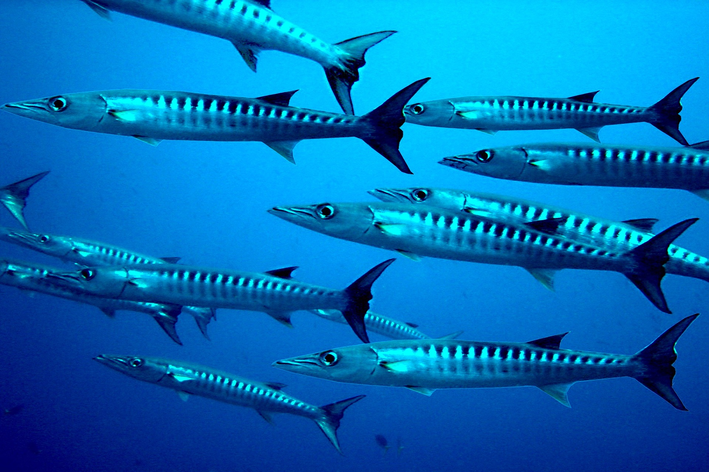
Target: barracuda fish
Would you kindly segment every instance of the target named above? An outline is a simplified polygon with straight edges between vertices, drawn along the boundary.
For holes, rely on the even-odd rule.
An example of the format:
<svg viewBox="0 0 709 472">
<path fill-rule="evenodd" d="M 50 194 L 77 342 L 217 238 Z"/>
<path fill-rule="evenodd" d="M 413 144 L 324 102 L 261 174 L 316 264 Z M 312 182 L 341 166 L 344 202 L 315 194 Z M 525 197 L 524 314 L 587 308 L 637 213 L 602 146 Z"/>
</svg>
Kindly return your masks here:
<svg viewBox="0 0 709 472">
<path fill-rule="evenodd" d="M 342 453 L 336 433 L 345 410 L 351 405 L 365 397 L 361 395 L 320 407 L 308 404 L 281 391 L 286 386 L 279 383 L 265 383 L 253 381 L 240 377 L 201 366 L 168 360 L 146 357 L 100 355 L 93 358 L 103 365 L 136 379 L 163 387 L 174 389 L 184 401 L 192 394 L 231 404 L 255 409 L 267 422 L 272 423 L 271 413 L 287 413 L 311 419 L 315 422 L 339 453 Z"/>
<path fill-rule="evenodd" d="M 685 189 L 704 199 L 709 199 L 709 140 L 682 148 L 552 143 L 519 145 L 479 150 L 473 153 L 444 158 L 440 163 L 446 166 L 481 175 L 511 180 L 553 184 Z"/>
<path fill-rule="evenodd" d="M 117 311 L 131 311 L 145 313 L 151 316 L 172 340 L 178 344 L 183 345 L 176 331 L 175 325 L 181 310 L 180 306 L 173 305 L 132 301 L 99 297 L 84 292 L 78 288 L 51 283 L 50 274 L 62 271 L 59 269 L 34 263 L 10 260 L 0 260 L 0 284 L 49 295 L 95 306 L 112 319 Z"/>
<path fill-rule="evenodd" d="M 77 272 L 54 274 L 51 276 L 71 286 L 78 286 L 91 293 L 103 297 L 184 305 L 197 305 L 218 308 L 230 308 L 265 312 L 282 323 L 291 326 L 290 312 L 298 310 L 326 309 L 331 308 L 340 310 L 354 332 L 363 342 L 369 342 L 364 321 L 372 297 L 371 286 L 381 274 L 395 259 L 390 259 L 377 265 L 343 290 L 334 290 L 293 280 L 291 276 L 295 266 L 262 273 L 256 273 L 166 264 L 138 265 L 85 268 Z"/>
<path fill-rule="evenodd" d="M 345 137 L 356 137 L 361 139 L 403 172 L 411 173 L 398 148 L 403 135 L 400 127 L 404 124 L 403 107 L 429 79 L 425 78 L 415 82 L 401 90 L 373 111 L 363 116 L 354 116 L 318 111 L 288 106 L 294 91 L 255 98 L 229 97 L 181 92 L 146 90 L 121 90 L 77 93 L 3 105 L 3 110 L 25 117 L 68 128 L 104 133 L 132 136 L 156 146 L 162 139 L 217 141 L 261 141 L 293 163 L 293 148 L 300 140 Z"/>
<path fill-rule="evenodd" d="M 156 0 L 81 0 L 103 17 L 109 19 L 111 10 L 137 17 L 225 39 L 233 43 L 250 69 L 256 73 L 258 53 L 262 50 L 276 50 L 313 60 L 323 66 L 330 86 L 345 114 L 354 114 L 350 93 L 352 85 L 359 80 L 359 68 L 365 65 L 364 55 L 368 49 L 392 35 L 396 31 L 383 31 L 360 36 L 335 44 L 327 43 L 276 14 L 270 8 L 270 0 L 176 0 L 172 1 Z"/>
<path fill-rule="evenodd" d="M 24 215 L 23 211 L 26 205 L 26 200 L 29 195 L 31 187 L 49 173 L 49 170 L 0 188 L 0 202 L 15 218 L 25 229 L 29 230 Z"/>
<path fill-rule="evenodd" d="M 668 261 L 667 246 L 697 220 L 688 219 L 669 228 L 643 244 L 624 252 L 613 251 L 547 234 L 524 225 L 512 225 L 496 220 L 432 206 L 386 203 L 326 203 L 301 207 L 276 207 L 268 211 L 285 220 L 328 235 L 368 245 L 397 251 L 409 257 L 427 256 L 464 261 L 520 266 L 535 274 L 551 269 L 571 268 L 616 271 L 625 275 L 660 311 L 670 312 L 659 284 L 666 273 L 662 265 Z"/>
<path fill-rule="evenodd" d="M 566 333 L 523 343 L 497 343 L 451 340 L 424 340 L 388 341 L 329 350 L 314 354 L 276 361 L 273 366 L 293 372 L 340 382 L 374 385 L 405 387 L 427 395 L 440 388 L 466 388 L 536 386 L 566 406 L 570 406 L 567 394 L 569 388 L 574 382 L 619 377 L 633 377 L 678 409 L 687 410 L 671 385 L 676 371 L 672 365 L 677 359 L 675 343 L 698 315 L 694 314 L 682 320 L 669 329 L 648 346 L 634 355 L 622 355 L 560 349 L 560 343 Z"/>
<path fill-rule="evenodd" d="M 82 266 L 105 265 L 114 266 L 124 264 L 175 264 L 180 257 L 167 257 L 159 258 L 139 253 L 108 244 L 75 237 L 55 235 L 44 233 L 32 233 L 28 231 L 13 230 L 0 227 L 0 240 L 16 244 L 60 259 L 66 262 L 74 263 Z M 185 306 L 181 309 L 193 317 L 204 337 L 209 339 L 207 327 L 211 320 L 216 318 L 215 310 L 210 308 L 194 306 Z"/>
<path fill-rule="evenodd" d="M 365 315 L 364 322 L 367 332 L 374 332 L 388 337 L 394 339 L 430 339 L 430 337 L 417 329 L 418 325 L 411 323 L 400 321 L 369 311 Z M 346 324 L 347 322 L 342 313 L 337 310 L 327 310 L 319 309 L 310 311 L 321 318 L 336 322 Z"/>
<path fill-rule="evenodd" d="M 658 220 L 649 218 L 629 220 L 618 222 L 604 219 L 545 204 L 499 195 L 450 189 L 418 187 L 403 189 L 380 188 L 368 192 L 383 201 L 400 202 L 429 205 L 491 218 L 515 225 L 525 225 L 535 230 L 603 248 L 624 252 L 650 240 L 653 236 L 652 229 Z M 709 281 L 709 259 L 670 243 L 668 247 L 669 260 L 664 266 L 667 273 L 696 278 Z M 553 272 L 548 271 L 539 273 L 532 271 L 532 275 L 549 288 L 553 289 Z"/>
<path fill-rule="evenodd" d="M 699 78 L 694 78 L 682 84 L 657 103 L 648 107 L 642 107 L 606 104 L 593 101 L 597 91 L 566 98 L 552 98 L 505 96 L 475 96 L 424 102 L 410 105 L 405 108 L 406 121 L 415 124 L 440 127 L 475 129 L 493 134 L 500 130 L 532 130 L 573 128 L 598 142 L 598 133 L 603 126 L 610 125 L 643 122 L 649 123 L 683 145 L 689 144 L 679 130 L 680 114 L 682 109 L 681 98 Z"/>
</svg>

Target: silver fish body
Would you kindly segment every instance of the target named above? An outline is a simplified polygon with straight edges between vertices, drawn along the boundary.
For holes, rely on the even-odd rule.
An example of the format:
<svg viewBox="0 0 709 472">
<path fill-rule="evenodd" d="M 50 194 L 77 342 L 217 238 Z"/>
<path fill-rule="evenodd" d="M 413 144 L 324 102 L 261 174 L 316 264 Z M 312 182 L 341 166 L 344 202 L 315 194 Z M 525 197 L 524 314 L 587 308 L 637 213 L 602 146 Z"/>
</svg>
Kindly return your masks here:
<svg viewBox="0 0 709 472">
<path fill-rule="evenodd" d="M 419 330 L 417 325 L 408 322 L 404 322 L 369 311 L 364 316 L 364 323 L 368 332 L 374 332 L 393 339 L 430 339 L 430 337 Z M 346 320 L 340 312 L 336 310 L 327 310 L 319 309 L 310 311 L 321 318 L 336 322 L 346 324 Z"/>
<path fill-rule="evenodd" d="M 129 376 L 148 383 L 175 390 L 185 399 L 190 395 L 200 396 L 227 403 L 254 409 L 265 419 L 270 422 L 270 413 L 286 413 L 304 417 L 312 420 L 318 425 L 337 451 L 341 452 L 336 433 L 345 409 L 365 396 L 362 395 L 321 407 L 309 404 L 287 394 L 281 390 L 286 385 L 275 383 L 264 383 L 250 380 L 231 374 L 218 371 L 202 366 L 155 358 L 128 356 L 99 355 L 95 359 L 103 365 Z"/>
<path fill-rule="evenodd" d="M 104 297 L 184 305 L 239 309 L 265 312 L 282 323 L 290 326 L 290 313 L 297 310 L 336 309 L 341 311 L 354 331 L 363 341 L 368 342 L 363 320 L 371 299 L 371 285 L 394 260 L 390 259 L 374 267 L 344 290 L 334 290 L 290 279 L 294 266 L 265 273 L 257 273 L 166 264 L 157 264 L 84 268 L 79 271 L 53 275 L 59 282 L 81 287 L 88 292 Z"/>
<path fill-rule="evenodd" d="M 257 67 L 257 55 L 262 50 L 276 50 L 313 60 L 324 67 L 332 89 L 340 105 L 347 114 L 354 114 L 350 93 L 351 87 L 359 78 L 359 68 L 365 64 L 364 55 L 368 49 L 396 32 L 384 31 L 361 36 L 331 45 L 278 15 L 270 9 L 269 2 L 242 0 L 177 0 L 173 1 L 153 0 L 82 0 L 101 16 L 108 17 L 110 10 L 173 26 L 229 40 L 233 43 L 249 67 L 255 72 Z"/>
<path fill-rule="evenodd" d="M 686 220 L 671 227 L 644 244 L 626 252 L 618 252 L 544 233 L 523 225 L 514 225 L 497 220 L 432 206 L 386 203 L 326 203 L 301 207 L 276 207 L 268 211 L 274 215 L 296 224 L 331 236 L 377 247 L 399 251 L 407 255 L 426 256 L 465 261 L 519 266 L 531 271 L 568 268 L 618 271 L 625 275 L 662 311 L 669 312 L 659 285 L 665 272 L 662 266 L 668 259 L 667 246 L 697 220 Z"/>
<path fill-rule="evenodd" d="M 61 284 L 52 283 L 51 274 L 61 272 L 61 269 L 51 267 L 39 264 L 6 259 L 0 261 L 0 284 L 49 295 L 95 306 L 110 317 L 114 317 L 116 311 L 129 311 L 145 313 L 151 316 L 175 343 L 183 345 L 176 331 L 175 326 L 182 307 L 174 305 L 106 298 L 86 293 L 79 288 Z"/>
<path fill-rule="evenodd" d="M 429 79 L 422 79 L 401 90 L 379 107 L 366 115 L 356 116 L 317 111 L 289 106 L 289 101 L 295 91 L 255 98 L 231 97 L 182 92 L 150 90 L 116 90 L 68 94 L 28 101 L 9 103 L 1 107 L 6 111 L 29 118 L 68 128 L 111 134 L 132 136 L 155 145 L 164 139 L 182 140 L 229 141 L 262 141 L 293 162 L 293 148 L 300 140 L 345 137 L 356 137 L 363 140 L 403 172 L 411 173 L 398 149 L 403 134 L 400 128 L 404 122 L 402 108 Z"/>
<path fill-rule="evenodd" d="M 361 384 L 405 387 L 430 395 L 433 390 L 441 388 L 464 388 L 536 386 L 568 406 L 567 391 L 571 384 L 580 381 L 619 377 L 634 377 L 681 411 L 686 409 L 672 387 L 675 370 L 672 366 L 677 357 L 675 347 L 677 340 L 698 315 L 692 315 L 677 323 L 647 347 L 634 355 L 621 355 L 561 349 L 560 342 L 564 334 L 540 339 L 526 343 L 498 343 L 452 340 L 419 340 L 389 341 L 333 349 L 313 354 L 275 361 L 274 366 L 297 373 L 335 381 Z"/>
<path fill-rule="evenodd" d="M 448 189 L 424 187 L 413 187 L 404 189 L 379 188 L 368 193 L 384 201 L 430 205 L 475 215 L 487 217 L 518 225 L 525 225 L 533 229 L 584 243 L 607 248 L 616 251 L 625 252 L 650 240 L 653 236 L 652 229 L 657 220 L 653 219 L 630 220 L 619 222 L 605 219 L 537 202 L 494 194 Z M 671 243 L 668 247 L 669 260 L 664 266 L 668 273 L 701 279 L 709 282 L 709 259 Z"/>
<path fill-rule="evenodd" d="M 468 172 L 503 179 L 551 184 L 682 189 L 690 191 L 705 199 L 709 197 L 709 142 L 703 142 L 681 148 L 553 143 L 529 144 L 479 150 L 477 152 L 444 158 L 441 164 Z"/>
<path fill-rule="evenodd" d="M 28 227 L 24 215 L 24 209 L 26 205 L 26 200 L 29 195 L 31 187 L 50 172 L 46 171 L 0 188 L 0 204 L 5 207 L 22 226 L 28 231 Z"/>
<path fill-rule="evenodd" d="M 179 257 L 170 257 L 160 258 L 140 253 L 109 244 L 76 237 L 56 235 L 0 228 L 0 239 L 12 243 L 58 258 L 66 262 L 73 263 L 83 266 L 103 265 L 114 266 L 124 264 L 157 264 L 174 263 L 178 261 Z M 196 306 L 184 306 L 183 311 L 193 316 L 202 334 L 208 339 L 207 327 L 211 319 L 215 318 L 214 310 L 209 308 Z"/>
<path fill-rule="evenodd" d="M 488 132 L 494 132 L 500 130 L 532 130 L 574 128 L 597 141 L 600 128 L 607 125 L 642 122 L 648 122 L 683 145 L 688 143 L 679 130 L 681 99 L 698 78 L 694 78 L 679 86 L 654 105 L 647 107 L 616 105 L 593 102 L 596 92 L 583 94 L 568 98 L 554 98 L 510 96 L 476 96 L 447 99 L 411 104 L 405 108 L 406 122 L 429 126 L 475 129 Z"/>
</svg>

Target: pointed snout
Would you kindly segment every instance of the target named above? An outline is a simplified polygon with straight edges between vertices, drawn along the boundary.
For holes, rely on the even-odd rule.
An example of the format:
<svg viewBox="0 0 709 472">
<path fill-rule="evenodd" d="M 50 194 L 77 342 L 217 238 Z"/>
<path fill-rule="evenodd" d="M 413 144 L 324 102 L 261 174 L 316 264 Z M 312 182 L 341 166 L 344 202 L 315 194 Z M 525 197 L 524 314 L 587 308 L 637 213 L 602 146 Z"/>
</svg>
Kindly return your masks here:
<svg viewBox="0 0 709 472">
<path fill-rule="evenodd" d="M 464 169 L 468 167 L 476 165 L 477 163 L 475 159 L 471 159 L 464 154 L 462 155 L 446 157 L 437 163 L 447 166 L 458 169 Z"/>
</svg>

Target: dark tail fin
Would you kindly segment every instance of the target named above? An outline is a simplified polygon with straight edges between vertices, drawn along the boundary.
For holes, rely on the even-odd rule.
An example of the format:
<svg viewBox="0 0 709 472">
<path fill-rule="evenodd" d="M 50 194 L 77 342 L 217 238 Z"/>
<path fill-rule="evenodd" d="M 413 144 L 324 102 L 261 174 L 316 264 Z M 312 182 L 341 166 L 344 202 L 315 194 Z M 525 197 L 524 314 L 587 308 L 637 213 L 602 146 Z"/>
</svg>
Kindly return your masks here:
<svg viewBox="0 0 709 472">
<path fill-rule="evenodd" d="M 375 266 L 345 289 L 344 291 L 348 298 L 348 303 L 342 313 L 348 323 L 355 333 L 363 342 L 368 343 L 369 341 L 364 322 L 364 318 L 369 308 L 369 302 L 372 298 L 371 289 L 372 285 L 387 267 L 393 263 L 395 259 L 389 259 Z"/>
<path fill-rule="evenodd" d="M 651 124 L 674 139 L 685 147 L 689 144 L 679 130 L 679 126 L 681 119 L 680 113 L 682 109 L 681 99 L 687 91 L 699 78 L 698 77 L 689 80 L 676 88 L 660 101 L 650 107 L 649 110 L 655 112 L 656 116 L 655 120 L 651 122 Z"/>
<path fill-rule="evenodd" d="M 676 224 L 656 235 L 648 241 L 628 252 L 637 264 L 633 269 L 625 274 L 635 285 L 657 308 L 666 313 L 671 313 L 668 307 L 660 285 L 662 279 L 666 273 L 664 265 L 669 259 L 668 246 L 688 228 L 699 219 L 691 218 Z"/>
<path fill-rule="evenodd" d="M 349 39 L 335 44 L 337 46 L 346 53 L 341 67 L 336 67 L 325 68 L 327 79 L 334 94 L 345 114 L 353 115 L 354 111 L 351 98 L 351 88 L 354 83 L 359 80 L 359 68 L 365 65 L 365 61 L 364 56 L 368 49 L 394 34 L 397 31 L 382 31 Z"/>
<path fill-rule="evenodd" d="M 652 343 L 635 355 L 635 359 L 641 362 L 645 368 L 643 372 L 634 377 L 645 386 L 660 396 L 679 410 L 687 410 L 671 385 L 675 374 L 675 369 L 672 365 L 677 359 L 675 345 L 679 338 L 699 314 L 694 314 L 677 323 L 660 336 Z"/>
<path fill-rule="evenodd" d="M 30 189 L 33 185 L 49 173 L 49 170 L 1 188 L 0 191 L 5 193 L 4 198 L 0 198 L 0 201 L 20 223 L 25 229 L 29 231 L 23 213 L 26 203 L 26 199 L 29 195 Z"/>
<path fill-rule="evenodd" d="M 392 163 L 401 171 L 408 174 L 412 173 L 399 150 L 399 144 L 403 136 L 401 128 L 405 121 L 403 109 L 413 96 L 430 78 L 425 78 L 415 82 L 398 92 L 373 111 L 363 116 L 372 126 L 371 131 L 365 136 L 361 137 L 366 143 Z"/>
<path fill-rule="evenodd" d="M 314 420 L 329 440 L 340 454 L 342 453 L 337 436 L 337 430 L 339 426 L 345 410 L 351 405 L 365 397 L 365 395 L 361 395 L 331 404 L 320 407 L 324 415 L 322 418 Z"/>
</svg>

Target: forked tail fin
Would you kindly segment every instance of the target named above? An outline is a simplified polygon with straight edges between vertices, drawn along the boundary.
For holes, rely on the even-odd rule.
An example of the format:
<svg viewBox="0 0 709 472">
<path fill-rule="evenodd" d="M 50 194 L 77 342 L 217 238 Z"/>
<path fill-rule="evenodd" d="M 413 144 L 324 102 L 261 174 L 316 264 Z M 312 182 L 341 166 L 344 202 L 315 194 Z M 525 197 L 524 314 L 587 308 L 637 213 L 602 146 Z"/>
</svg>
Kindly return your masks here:
<svg viewBox="0 0 709 472">
<path fill-rule="evenodd" d="M 342 59 L 343 63 L 341 67 L 334 66 L 325 69 L 328 82 L 337 100 L 345 114 L 353 115 L 354 111 L 351 98 L 351 88 L 354 83 L 359 80 L 359 68 L 365 65 L 365 61 L 364 56 L 367 50 L 395 33 L 397 31 L 382 31 L 349 39 L 336 44 L 334 44 L 346 53 Z"/>
<path fill-rule="evenodd" d="M 337 435 L 337 429 L 338 429 L 345 410 L 350 406 L 366 396 L 364 394 L 320 407 L 323 412 L 323 417 L 315 420 L 316 423 L 320 428 L 339 453 L 342 454 Z"/>
<path fill-rule="evenodd" d="M 670 328 L 653 342 L 634 356 L 645 367 L 644 371 L 635 377 L 639 382 L 660 396 L 676 408 L 680 410 L 687 410 L 672 387 L 675 369 L 672 365 L 677 359 L 675 345 L 679 338 L 693 321 L 697 318 L 698 313 L 685 318 Z"/>
<path fill-rule="evenodd" d="M 661 100 L 647 109 L 656 113 L 656 117 L 651 124 L 674 139 L 685 147 L 689 144 L 679 130 L 679 126 L 681 119 L 680 113 L 682 109 L 681 99 L 687 91 L 700 77 L 697 77 L 689 80 L 676 88 Z"/>
<path fill-rule="evenodd" d="M 389 259 L 379 264 L 371 269 L 346 288 L 344 291 L 348 299 L 346 307 L 341 312 L 354 332 L 363 342 L 368 343 L 369 341 L 364 321 L 364 317 L 369 309 L 369 302 L 372 298 L 371 289 L 372 285 L 389 265 L 396 259 Z"/>
<path fill-rule="evenodd" d="M 0 189 L 0 201 L 25 229 L 30 231 L 26 223 L 23 212 L 26 204 L 26 199 L 29 195 L 31 187 L 49 173 L 49 170 L 6 186 Z"/>
<path fill-rule="evenodd" d="M 660 283 L 666 272 L 664 265 L 669 259 L 668 250 L 669 245 L 687 229 L 699 219 L 691 218 L 676 224 L 656 235 L 646 242 L 631 250 L 629 254 L 635 261 L 636 265 L 633 269 L 625 274 L 635 285 L 657 308 L 666 313 L 671 313 L 661 288 Z"/>
<path fill-rule="evenodd" d="M 430 78 L 424 78 L 411 84 L 395 94 L 377 108 L 362 117 L 371 124 L 370 132 L 366 135 L 359 137 L 398 168 L 402 172 L 410 174 L 412 173 L 399 150 L 399 144 L 403 136 L 401 128 L 405 121 L 403 109 L 413 96 Z"/>
</svg>

